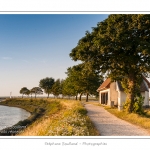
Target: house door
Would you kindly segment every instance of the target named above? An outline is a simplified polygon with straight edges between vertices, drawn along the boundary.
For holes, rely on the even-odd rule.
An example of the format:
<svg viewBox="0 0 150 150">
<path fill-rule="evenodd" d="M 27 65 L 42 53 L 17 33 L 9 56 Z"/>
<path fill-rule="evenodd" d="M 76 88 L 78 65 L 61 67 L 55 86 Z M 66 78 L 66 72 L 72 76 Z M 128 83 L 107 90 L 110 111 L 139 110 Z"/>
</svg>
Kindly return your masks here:
<svg viewBox="0 0 150 150">
<path fill-rule="evenodd" d="M 108 101 L 108 92 L 103 92 L 105 93 L 101 93 L 101 104 L 103 104 L 107 105 Z"/>
</svg>

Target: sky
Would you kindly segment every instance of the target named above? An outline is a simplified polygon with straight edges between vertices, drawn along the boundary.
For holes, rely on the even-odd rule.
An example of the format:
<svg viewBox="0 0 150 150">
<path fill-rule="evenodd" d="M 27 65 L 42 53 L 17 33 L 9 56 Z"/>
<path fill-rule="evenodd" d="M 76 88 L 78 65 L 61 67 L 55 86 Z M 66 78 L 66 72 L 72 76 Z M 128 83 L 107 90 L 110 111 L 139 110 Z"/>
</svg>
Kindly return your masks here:
<svg viewBox="0 0 150 150">
<path fill-rule="evenodd" d="M 64 79 L 67 77 L 65 73 L 67 70 L 67 68 L 77 64 L 80 62 L 75 62 L 68 56 L 71 51 L 77 44 L 80 39 L 85 36 L 85 31 L 91 31 L 92 27 L 96 27 L 98 22 L 102 21 L 108 17 L 108 15 L 100 14 L 36 14 L 13 14 L 5 15 L 7 14 L 1 14 L 0 17 L 0 96 L 9 96 L 11 91 L 13 96 L 22 96 L 19 92 L 22 87 L 26 87 L 29 89 L 39 86 L 39 81 L 44 78 L 49 77 L 53 77 L 55 80 L 59 78 Z"/>
</svg>

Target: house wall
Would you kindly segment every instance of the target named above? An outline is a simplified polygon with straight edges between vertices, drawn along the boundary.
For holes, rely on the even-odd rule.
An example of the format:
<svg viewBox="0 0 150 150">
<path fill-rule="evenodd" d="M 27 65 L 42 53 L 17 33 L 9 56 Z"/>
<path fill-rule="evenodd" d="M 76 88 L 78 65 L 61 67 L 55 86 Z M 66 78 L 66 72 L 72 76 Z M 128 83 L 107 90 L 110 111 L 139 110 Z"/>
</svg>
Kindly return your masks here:
<svg viewBox="0 0 150 150">
<path fill-rule="evenodd" d="M 116 82 L 112 82 L 110 85 L 110 101 L 114 101 L 114 105 L 118 105 L 118 92 L 116 90 Z"/>
<path fill-rule="evenodd" d="M 122 91 L 119 90 L 117 82 L 114 82 L 110 84 L 110 88 L 109 89 L 105 89 L 101 91 L 99 91 L 99 103 L 101 103 L 101 93 L 108 92 L 108 104 L 106 104 L 110 106 L 111 105 L 111 101 L 114 101 L 114 105 L 118 105 L 118 110 L 122 110 L 123 108 L 123 106 L 126 100 L 126 94 Z M 141 91 L 142 96 L 146 99 L 144 99 L 144 104 L 142 105 L 146 106 L 149 106 L 149 89 L 148 87 L 148 91 L 142 92 Z"/>
<path fill-rule="evenodd" d="M 144 98 L 144 104 L 142 105 L 147 106 L 149 105 L 149 93 L 150 92 L 146 91 L 141 93 Z"/>
<path fill-rule="evenodd" d="M 126 94 L 124 92 L 120 91 L 118 91 L 118 110 L 122 110 L 123 108 L 123 106 L 126 100 Z M 143 106 L 149 106 L 149 92 L 147 91 L 143 92 L 141 92 L 141 94 L 144 98 L 144 102 Z"/>
<path fill-rule="evenodd" d="M 126 100 L 126 94 L 122 91 L 118 91 L 118 110 L 122 110 L 123 108 L 123 106 Z"/>
<path fill-rule="evenodd" d="M 105 89 L 107 90 L 103 90 L 99 92 L 99 102 L 101 105 L 101 93 L 108 92 L 108 104 L 106 104 L 110 106 L 110 89 Z"/>
</svg>

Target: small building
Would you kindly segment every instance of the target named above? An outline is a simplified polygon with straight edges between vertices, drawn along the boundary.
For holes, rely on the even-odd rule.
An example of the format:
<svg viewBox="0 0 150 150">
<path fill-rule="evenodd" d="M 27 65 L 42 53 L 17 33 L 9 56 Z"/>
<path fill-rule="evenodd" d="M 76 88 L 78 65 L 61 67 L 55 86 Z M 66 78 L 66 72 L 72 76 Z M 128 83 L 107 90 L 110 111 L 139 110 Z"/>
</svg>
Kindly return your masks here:
<svg viewBox="0 0 150 150">
<path fill-rule="evenodd" d="M 118 106 L 118 110 L 122 110 L 123 106 L 123 103 L 124 105 L 126 99 L 126 95 L 122 86 L 121 87 L 121 83 L 117 81 L 112 83 L 110 78 L 107 78 L 100 86 L 97 90 L 98 93 L 99 91 L 99 103 L 102 104 L 110 106 Z M 146 106 L 149 106 L 149 93 L 150 83 L 143 75 L 143 80 L 140 87 L 141 94 L 144 98 L 144 104 L 142 105 Z"/>
</svg>

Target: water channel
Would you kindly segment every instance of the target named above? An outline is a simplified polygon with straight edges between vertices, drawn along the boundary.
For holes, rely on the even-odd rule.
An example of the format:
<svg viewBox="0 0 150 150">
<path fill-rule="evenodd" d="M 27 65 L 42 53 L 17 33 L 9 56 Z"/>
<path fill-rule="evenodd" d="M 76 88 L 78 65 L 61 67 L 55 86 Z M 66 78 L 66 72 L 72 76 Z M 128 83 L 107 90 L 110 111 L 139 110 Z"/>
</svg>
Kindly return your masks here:
<svg viewBox="0 0 150 150">
<path fill-rule="evenodd" d="M 7 127 L 10 127 L 22 120 L 23 120 L 27 119 L 30 115 L 30 113 L 23 109 L 15 107 L 11 107 L 5 106 L 0 105 L 0 130 L 1 130 Z"/>
</svg>

